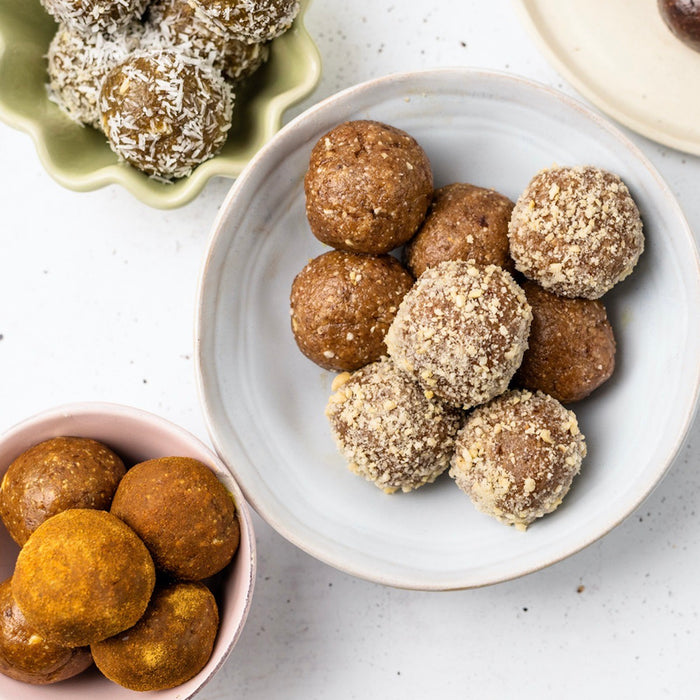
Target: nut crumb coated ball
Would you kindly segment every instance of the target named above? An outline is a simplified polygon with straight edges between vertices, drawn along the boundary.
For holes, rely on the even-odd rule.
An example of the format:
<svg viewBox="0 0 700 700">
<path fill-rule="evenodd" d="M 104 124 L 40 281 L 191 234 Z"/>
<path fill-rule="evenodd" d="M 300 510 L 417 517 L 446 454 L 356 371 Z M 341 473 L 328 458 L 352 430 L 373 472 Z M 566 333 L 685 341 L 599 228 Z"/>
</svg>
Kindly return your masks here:
<svg viewBox="0 0 700 700">
<path fill-rule="evenodd" d="M 574 477 L 579 471 L 586 452 L 585 440 L 578 427 L 576 416 L 554 399 L 541 392 L 510 391 L 473 410 L 456 439 L 456 448 L 449 473 L 459 487 L 469 495 L 478 510 L 522 531 L 535 520 L 555 510 L 569 490 Z"/>
<path fill-rule="evenodd" d="M 432 172 L 427 156 L 415 139 L 402 130 L 378 122 L 361 120 L 342 123 L 320 138 L 313 148 L 304 182 L 307 216 L 312 233 L 321 241 L 337 249 L 376 254 L 386 253 L 408 241 L 414 234 L 423 220 L 433 194 Z"/>
<path fill-rule="evenodd" d="M 139 46 L 142 30 L 140 23 L 132 22 L 115 35 L 108 35 L 97 33 L 86 34 L 72 29 L 65 25 L 60 25 L 49 47 L 47 58 L 49 81 L 48 88 L 49 98 L 55 102 L 72 120 L 101 129 L 98 100 L 102 83 L 111 69 L 124 60 L 134 50 Z"/>
<path fill-rule="evenodd" d="M 495 265 L 479 268 L 466 261 L 446 261 L 426 270 L 404 298 L 385 338 L 389 354 L 400 369 L 408 373 L 425 389 L 448 402 L 466 409 L 487 401 L 505 390 L 518 367 L 526 348 L 531 319 L 531 311 L 524 294 L 508 272 Z"/>
<path fill-rule="evenodd" d="M 12 593 L 27 622 L 47 639 L 70 646 L 83 646 L 115 634 L 135 624 L 146 608 L 155 584 L 155 571 L 152 559 L 144 544 L 126 524 L 106 511 L 87 509 L 71 509 L 58 514 L 44 522 L 32 535 L 19 553 L 12 579 Z"/>
<path fill-rule="evenodd" d="M 310 261 L 293 281 L 290 299 L 291 326 L 297 344 L 302 353 L 321 367 L 332 370 L 354 370 L 377 359 L 387 352 L 383 339 L 402 299 L 413 283 L 413 278 L 394 257 L 387 255 L 373 256 L 337 251 L 330 251 Z"/>
<path fill-rule="evenodd" d="M 142 43 L 143 48 L 176 49 L 196 58 L 209 61 L 231 81 L 243 80 L 253 74 L 269 57 L 269 47 L 267 43 L 247 43 L 227 33 L 200 9 L 186 0 L 157 0 L 149 6 L 145 33 Z"/>
<path fill-rule="evenodd" d="M 31 627 L 17 605 L 11 591 L 11 579 L 0 582 L 0 673 L 19 681 L 40 685 L 52 684 L 72 677 L 82 672 L 93 663 L 89 647 L 69 647 L 46 640 Z"/>
<path fill-rule="evenodd" d="M 299 0 L 192 0 L 192 4 L 200 9 L 215 21 L 224 31 L 249 43 L 257 43 L 270 40 L 280 35 L 289 29 L 298 13 L 300 8 Z"/>
<path fill-rule="evenodd" d="M 93 644 L 91 648 L 96 665 L 106 677 L 122 686 L 135 691 L 157 691 L 178 686 L 193 677 L 205 666 L 211 655 L 219 623 L 218 609 L 213 594 L 201 583 L 177 583 L 156 590 L 143 617 L 131 628 L 115 636 Z"/>
<path fill-rule="evenodd" d="M 674 35 L 692 49 L 700 52 L 700 2 L 696 0 L 658 0 L 658 9 L 662 18 Z"/>
<path fill-rule="evenodd" d="M 403 372 L 399 371 L 389 359 L 385 357 L 351 374 L 344 373 L 336 377 L 326 411 L 337 446 L 347 461 L 350 469 L 390 494 L 400 489 L 407 492 L 434 481 L 448 466 L 454 447 L 454 438 L 462 423 L 462 412 L 435 399 L 429 399 L 430 392 L 425 392 Z"/>
<path fill-rule="evenodd" d="M 122 460 L 108 447 L 94 440 L 80 437 L 56 437 L 42 442 L 28 449 L 12 462 L 0 483 L 0 517 L 13 538 L 20 546 L 24 545 L 31 535 L 44 521 L 62 511 L 72 508 L 89 508 L 107 510 L 120 480 L 126 471 Z"/>
<path fill-rule="evenodd" d="M 115 35 L 131 22 L 140 19 L 148 4 L 149 0 L 40 0 L 43 6 L 57 21 L 63 23 L 75 31 L 87 34 L 93 34 L 98 33 Z"/>
<path fill-rule="evenodd" d="M 529 339 L 529 346 L 514 380 L 517 385 L 532 390 L 540 390 L 563 403 L 569 403 L 583 399 L 608 379 L 614 371 L 616 345 L 612 328 L 608 320 L 605 308 L 599 300 L 571 299 L 558 296 L 541 288 L 533 282 L 528 281 L 522 286 L 532 310 L 533 317 Z"/>
<path fill-rule="evenodd" d="M 113 151 L 122 158 L 149 175 L 164 179 L 185 177 L 200 163 L 214 156 L 224 144 L 231 124 L 232 96 L 230 87 L 219 73 L 208 63 L 175 50 L 136 51 L 107 75 L 100 94 L 100 110 L 102 127 Z"/>
<path fill-rule="evenodd" d="M 516 202 L 509 228 L 510 252 L 519 271 L 545 288 L 559 295 L 570 297 L 598 298 L 631 273 L 644 247 L 641 218 L 637 207 L 627 187 L 617 175 L 592 166 L 558 167 L 542 170 L 533 178 Z"/>
<path fill-rule="evenodd" d="M 426 269 L 446 260 L 473 260 L 477 266 L 497 265 L 511 272 L 515 267 L 509 255 L 508 226 L 514 204 L 508 198 L 494 190 L 475 186 L 467 183 L 453 183 L 436 190 L 427 216 L 418 232 L 408 245 L 406 251 L 407 264 L 414 276 L 419 277 Z"/>
<path fill-rule="evenodd" d="M 146 544 L 153 557 L 157 569 L 181 580 L 197 581 L 206 578 L 222 570 L 231 560 L 239 545 L 240 531 L 233 499 L 224 486 L 207 466 L 195 459 L 183 457 L 164 457 L 140 463 L 130 469 L 120 483 L 112 503 L 111 512 L 130 526 Z"/>
</svg>

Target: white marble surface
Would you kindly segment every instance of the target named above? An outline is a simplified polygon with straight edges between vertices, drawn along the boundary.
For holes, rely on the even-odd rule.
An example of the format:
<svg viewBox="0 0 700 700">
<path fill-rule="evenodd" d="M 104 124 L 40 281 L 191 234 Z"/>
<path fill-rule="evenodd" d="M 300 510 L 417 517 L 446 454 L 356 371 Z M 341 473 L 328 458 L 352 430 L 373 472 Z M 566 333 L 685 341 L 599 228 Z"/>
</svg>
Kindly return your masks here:
<svg viewBox="0 0 700 700">
<path fill-rule="evenodd" d="M 254 602 L 243 636 L 223 670 L 201 693 L 202 700 L 226 698 L 305 700 L 367 698 L 492 698 L 589 697 L 692 698 L 698 695 L 697 639 L 700 634 L 700 521 L 700 422 L 696 420 L 670 474 L 635 513 L 601 541 L 553 567 L 514 581 L 478 590 L 433 594 L 390 589 L 341 574 L 294 548 L 256 516 L 260 568 Z M 46 407 L 77 400 L 105 400 L 131 404 L 159 413 L 207 439 L 194 384 L 192 334 L 196 277 L 211 222 L 231 182 L 214 180 L 193 204 L 170 213 L 149 209 L 115 186 L 85 195 L 64 190 L 43 171 L 29 138 L 0 124 L 2 222 L 0 226 L 0 430 Z M 455 64 L 516 72 L 576 95 L 541 56 L 507 0 L 444 0 L 438 3 L 388 0 L 316 0 L 308 14 L 308 26 L 320 49 L 325 73 L 314 95 L 289 113 L 288 118 L 340 88 L 390 72 Z M 700 235 L 700 159 L 675 152 L 631 134 L 675 192 L 698 239 Z"/>
</svg>

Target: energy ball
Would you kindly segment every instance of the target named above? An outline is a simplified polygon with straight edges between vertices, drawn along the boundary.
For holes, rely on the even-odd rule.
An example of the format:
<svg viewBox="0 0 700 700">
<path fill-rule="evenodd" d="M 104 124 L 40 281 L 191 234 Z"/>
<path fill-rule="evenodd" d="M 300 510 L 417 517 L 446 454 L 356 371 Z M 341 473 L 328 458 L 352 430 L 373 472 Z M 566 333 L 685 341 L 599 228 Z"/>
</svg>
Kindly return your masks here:
<svg viewBox="0 0 700 700">
<path fill-rule="evenodd" d="M 270 40 L 282 34 L 290 28 L 300 8 L 299 0 L 192 0 L 193 5 L 211 17 L 227 34 L 231 34 L 248 43 L 257 43 Z"/>
<path fill-rule="evenodd" d="M 319 139 L 313 148 L 304 182 L 307 218 L 312 232 L 318 239 L 336 249 L 373 254 L 386 253 L 408 241 L 414 234 L 424 218 L 433 194 L 432 170 L 427 156 L 416 140 L 400 129 L 377 122 L 360 120 L 342 123 Z"/>
<path fill-rule="evenodd" d="M 220 73 L 207 63 L 176 50 L 135 51 L 123 62 L 110 71 L 103 84 L 99 100 L 102 127 L 113 151 L 122 158 L 149 175 L 163 179 L 185 177 L 200 163 L 214 156 L 224 144 L 231 124 L 232 106 L 231 89 Z"/>
<path fill-rule="evenodd" d="M 0 517 L 15 541 L 21 546 L 25 544 L 31 535 L 44 521 L 65 510 L 75 508 L 109 509 L 112 498 L 119 482 L 126 470 L 122 460 L 106 446 L 94 440 L 80 437 L 57 437 L 42 442 L 30 448 L 14 460 L 6 472 L 0 484 Z"/>
<path fill-rule="evenodd" d="M 83 646 L 113 635 L 135 624 L 145 610 L 155 585 L 155 572 L 152 559 L 144 544 L 128 526 L 106 511 L 87 509 L 74 509 L 64 511 L 44 522 L 32 535 L 19 553 L 12 581 L 12 593 L 27 622 L 48 640 L 69 646 Z"/>
<path fill-rule="evenodd" d="M 644 247 L 641 217 L 627 187 L 617 175 L 592 166 L 546 168 L 538 172 L 516 202 L 509 227 L 510 252 L 519 271 L 545 288 L 561 296 L 597 299 L 631 273 Z"/>
<path fill-rule="evenodd" d="M 310 261 L 293 282 L 290 299 L 291 326 L 297 345 L 303 354 L 321 367 L 332 370 L 354 370 L 377 359 L 386 353 L 384 337 L 404 296 L 413 285 L 413 278 L 396 259 L 388 255 L 377 257 L 339 251 L 330 251 Z"/>
<path fill-rule="evenodd" d="M 427 268 L 448 260 L 473 260 L 477 266 L 497 265 L 511 272 L 515 267 L 509 255 L 508 226 L 514 204 L 508 198 L 491 189 L 487 189 L 464 183 L 453 183 L 436 190 L 428 215 L 418 232 L 408 245 L 406 251 L 407 265 L 415 277 L 419 277 Z"/>
<path fill-rule="evenodd" d="M 217 69 L 222 70 L 226 78 L 232 81 L 242 80 L 253 74 L 269 57 L 269 46 L 265 43 L 247 43 L 228 34 L 200 9 L 196 7 L 186 0 L 157 0 L 149 6 L 147 27 L 142 43 L 143 48 L 176 49 L 196 58 L 211 62 Z"/>
<path fill-rule="evenodd" d="M 95 34 L 99 33 L 115 35 L 131 22 L 140 19 L 148 4 L 148 0 L 41 0 L 43 6 L 58 22 L 63 23 L 75 31 L 85 34 Z"/>
<path fill-rule="evenodd" d="M 585 440 L 579 429 L 575 415 L 554 399 L 541 392 L 510 391 L 473 410 L 458 436 L 449 474 L 460 488 L 468 494 L 478 510 L 520 530 L 524 530 L 535 520 L 555 510 L 569 490 L 574 476 L 579 472 L 586 449 Z"/>
<path fill-rule="evenodd" d="M 120 483 L 112 503 L 111 513 L 127 523 L 143 540 L 151 553 L 157 569 L 181 580 L 195 581 L 203 579 L 220 571 L 230 562 L 239 544 L 240 532 L 233 499 L 224 486 L 207 466 L 194 459 L 183 457 L 164 457 L 140 463 L 130 469 Z"/>
<path fill-rule="evenodd" d="M 41 685 L 50 684 L 72 677 L 82 672 L 92 664 L 92 658 L 88 647 L 73 648 L 54 643 L 45 639 L 30 626 L 14 600 L 11 590 L 11 579 L 0 582 L 0 673 L 22 682 Z"/>
<path fill-rule="evenodd" d="M 116 35 L 107 35 L 100 33 L 85 34 L 74 30 L 65 25 L 60 25 L 49 47 L 48 54 L 49 96 L 72 120 L 101 129 L 98 103 L 101 86 L 107 74 L 139 46 L 142 30 L 140 23 L 132 22 Z"/>
<path fill-rule="evenodd" d="M 205 666 L 211 655 L 219 623 L 218 609 L 213 595 L 204 585 L 196 583 L 177 583 L 156 590 L 144 616 L 131 628 L 113 637 L 93 644 L 91 648 L 96 665 L 106 677 L 122 686 L 135 691 L 150 691 L 161 690 L 178 686 L 194 676 Z"/>
<path fill-rule="evenodd" d="M 616 345 L 612 328 L 608 320 L 605 308 L 599 300 L 569 299 L 555 295 L 528 281 L 523 286 L 528 302 L 532 309 L 533 317 L 529 339 L 529 345 L 514 380 L 517 385 L 532 390 L 541 390 L 563 403 L 569 403 L 583 399 L 612 375 L 615 365 Z"/>
<path fill-rule="evenodd" d="M 658 9 L 662 18 L 674 35 L 692 49 L 700 52 L 700 2 L 696 0 L 658 0 Z"/>
<path fill-rule="evenodd" d="M 432 394 L 452 404 L 466 409 L 487 401 L 505 390 L 518 367 L 526 348 L 531 319 L 531 311 L 524 294 L 508 272 L 495 265 L 479 268 L 467 261 L 446 261 L 425 271 L 404 298 L 385 338 L 389 355 L 399 367 Z"/>
<path fill-rule="evenodd" d="M 336 444 L 348 463 L 351 470 L 372 482 L 387 493 L 392 493 L 400 489 L 405 493 L 432 482 L 448 467 L 454 447 L 454 438 L 462 423 L 462 412 L 431 397 L 385 357 L 351 374 L 345 373 L 336 377 L 326 411 Z"/>
</svg>

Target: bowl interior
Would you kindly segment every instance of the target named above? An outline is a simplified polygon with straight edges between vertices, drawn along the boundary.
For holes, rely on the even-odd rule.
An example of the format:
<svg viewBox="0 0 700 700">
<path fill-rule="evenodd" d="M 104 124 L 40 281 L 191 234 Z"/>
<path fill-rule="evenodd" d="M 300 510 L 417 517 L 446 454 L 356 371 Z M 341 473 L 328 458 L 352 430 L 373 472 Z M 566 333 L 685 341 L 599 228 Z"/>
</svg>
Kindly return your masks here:
<svg viewBox="0 0 700 700">
<path fill-rule="evenodd" d="M 119 161 L 100 132 L 72 121 L 46 96 L 46 52 L 57 27 L 54 21 L 44 10 L 38 0 L 0 0 L 0 119 L 30 134 L 45 168 L 62 186 L 81 191 L 92 190 L 113 183 L 119 183 L 142 201 L 152 206 L 166 208 L 183 205 L 197 195 L 211 176 L 237 177 L 248 161 L 279 128 L 284 111 L 312 91 L 320 75 L 320 60 L 318 51 L 303 25 L 303 14 L 310 0 L 302 0 L 300 14 L 290 30 L 272 42 L 270 60 L 238 92 L 232 129 L 220 154 L 197 167 L 191 175 L 169 184 L 157 181 Z"/>
<path fill-rule="evenodd" d="M 221 624 L 212 655 L 204 669 L 191 680 L 173 689 L 158 692 L 158 697 L 184 699 L 192 696 L 222 665 L 240 635 L 250 605 L 255 574 L 255 542 L 250 515 L 240 490 L 228 471 L 210 449 L 189 433 L 161 418 L 143 411 L 109 404 L 83 404 L 58 408 L 21 423 L 0 437 L 0 477 L 16 457 L 34 444 L 56 436 L 90 437 L 106 444 L 118 453 L 128 467 L 147 459 L 173 455 L 195 458 L 210 466 L 234 497 L 241 527 L 241 544 L 233 562 L 217 578 L 216 594 L 219 605 Z M 36 686 L 18 682 L 0 674 L 0 698 L 49 698 L 99 697 L 108 700 L 134 697 L 134 693 L 107 680 L 93 668 L 72 679 L 46 686 Z M 4 527 L 0 526 L 0 581 L 11 576 L 18 549 Z"/>
<path fill-rule="evenodd" d="M 700 274 L 691 235 L 674 198 L 641 153 L 614 128 L 577 103 L 549 89 L 512 76 L 461 69 L 448 69 L 386 77 L 345 91 L 306 112 L 289 125 L 255 159 L 231 191 L 216 224 L 200 282 L 197 357 L 201 398 L 214 445 L 234 472 L 250 503 L 272 526 L 297 545 L 331 565 L 372 580 L 407 587 L 437 589 L 484 585 L 526 573 L 573 553 L 611 529 L 645 497 L 667 469 L 687 427 L 698 390 L 700 338 L 688 331 L 700 316 Z M 309 259 L 325 250 L 310 233 L 304 211 L 303 178 L 312 146 L 321 135 L 341 121 L 360 118 L 377 119 L 407 130 L 424 147 L 433 165 L 436 186 L 461 181 L 494 188 L 515 200 L 538 169 L 555 164 L 594 164 L 620 174 L 640 205 L 648 246 L 635 273 L 604 298 L 618 341 L 618 367 L 612 380 L 589 399 L 574 406 L 589 446 L 589 454 L 562 508 L 520 533 L 478 513 L 447 475 L 413 493 L 389 496 L 349 471 L 334 445 L 323 413 L 333 375 L 315 366 L 298 352 L 289 327 L 289 291 L 293 279 Z"/>
</svg>

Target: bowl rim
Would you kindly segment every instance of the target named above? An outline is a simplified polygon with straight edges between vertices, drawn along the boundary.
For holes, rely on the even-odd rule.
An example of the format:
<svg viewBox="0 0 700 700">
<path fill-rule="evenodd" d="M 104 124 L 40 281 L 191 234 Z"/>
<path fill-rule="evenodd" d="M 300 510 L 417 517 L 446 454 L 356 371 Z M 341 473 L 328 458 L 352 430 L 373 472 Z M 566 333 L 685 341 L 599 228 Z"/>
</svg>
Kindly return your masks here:
<svg viewBox="0 0 700 700">
<path fill-rule="evenodd" d="M 71 416 L 80 417 L 104 416 L 144 421 L 160 430 L 177 435 L 184 442 L 188 442 L 208 456 L 224 476 L 226 487 L 233 495 L 239 517 L 242 521 L 240 531 L 251 554 L 242 572 L 245 585 L 245 595 L 242 614 L 236 624 L 236 628 L 231 638 L 227 641 L 225 650 L 217 662 L 202 679 L 197 681 L 197 686 L 190 694 L 181 696 L 183 700 L 191 698 L 196 694 L 216 675 L 227 660 L 240 638 L 251 608 L 256 579 L 257 565 L 257 549 L 253 524 L 249 506 L 240 487 L 228 466 L 216 453 L 212 448 L 189 431 L 175 423 L 159 415 L 146 410 L 118 403 L 95 401 L 87 401 L 62 404 L 43 410 L 24 419 L 4 430 L 0 434 L 0 445 L 5 445 L 7 441 L 34 430 L 48 422 Z M 13 461 L 19 455 L 10 456 Z"/>
<path fill-rule="evenodd" d="M 79 192 L 89 192 L 115 184 L 121 186 L 142 203 L 157 209 L 174 209 L 189 203 L 200 194 L 209 180 L 214 177 L 237 178 L 251 159 L 242 154 L 223 161 L 216 156 L 198 165 L 188 177 L 179 179 L 156 190 L 150 187 L 150 179 L 144 180 L 145 175 L 136 169 L 121 162 L 112 163 L 85 174 L 77 174 L 65 169 L 52 160 L 43 131 L 43 122 L 21 111 L 11 109 L 0 94 L 0 120 L 10 127 L 25 133 L 30 137 L 43 168 L 54 180 L 67 189 Z M 297 42 L 306 65 L 306 71 L 301 81 L 267 100 L 257 119 L 261 129 L 259 143 L 264 146 L 282 126 L 284 112 L 311 94 L 319 83 L 322 69 L 320 51 L 306 27 L 304 19 L 312 0 L 300 0 L 300 10 L 291 27 L 298 34 Z M 0 26 L 0 63 L 11 46 Z"/>
<path fill-rule="evenodd" d="M 700 281 L 700 257 L 685 215 L 669 187 L 655 167 L 638 146 L 615 125 L 581 101 L 543 83 L 510 72 L 460 66 L 450 66 L 414 71 L 396 72 L 368 80 L 342 90 L 313 105 L 281 129 L 251 160 L 228 192 L 211 227 L 207 248 L 200 267 L 197 286 L 195 330 L 195 364 L 197 391 L 210 440 L 223 461 L 227 461 L 218 433 L 213 409 L 207 395 L 205 378 L 206 370 L 203 366 L 203 341 L 206 323 L 203 313 L 204 300 L 206 293 L 206 275 L 219 240 L 222 236 L 228 212 L 235 207 L 236 199 L 260 164 L 271 158 L 279 143 L 285 141 L 296 128 L 338 103 L 348 106 L 348 101 L 366 91 L 374 91 L 388 83 L 402 82 L 407 85 L 414 79 L 426 80 L 438 76 L 473 77 L 513 82 L 540 92 L 581 113 L 617 140 L 651 176 L 682 224 L 682 230 L 674 233 L 686 239 L 694 253 L 695 277 Z M 607 534 L 634 512 L 661 482 L 674 462 L 696 415 L 700 398 L 700 360 L 693 380 L 692 397 L 688 402 L 683 419 L 677 427 L 672 448 L 655 473 L 653 483 L 647 484 L 625 510 L 611 518 L 595 534 L 588 533 L 568 545 L 565 551 L 506 575 L 495 575 L 481 582 L 465 584 L 456 580 L 449 583 L 421 584 L 417 585 L 401 576 L 371 574 L 361 567 L 347 563 L 341 554 L 323 551 L 286 526 L 276 513 L 243 487 L 246 498 L 255 511 L 283 537 L 310 555 L 344 572 L 363 579 L 400 588 L 419 590 L 465 590 L 511 580 L 548 567 L 582 550 Z"/>
</svg>

